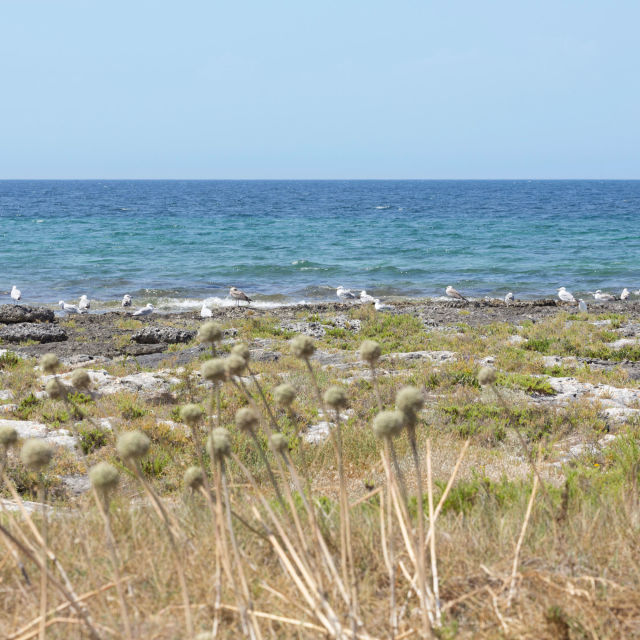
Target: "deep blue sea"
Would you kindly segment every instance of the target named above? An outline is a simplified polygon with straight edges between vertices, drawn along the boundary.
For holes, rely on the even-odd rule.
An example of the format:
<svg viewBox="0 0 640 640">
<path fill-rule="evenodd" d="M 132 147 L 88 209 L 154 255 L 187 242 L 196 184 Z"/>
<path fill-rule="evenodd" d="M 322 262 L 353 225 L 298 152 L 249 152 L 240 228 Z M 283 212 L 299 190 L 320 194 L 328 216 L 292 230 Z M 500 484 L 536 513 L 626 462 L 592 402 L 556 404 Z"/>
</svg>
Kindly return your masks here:
<svg viewBox="0 0 640 640">
<path fill-rule="evenodd" d="M 0 181 L 0 291 L 8 291 L 14 283 L 23 291 L 23 302 L 54 303 L 61 299 L 74 302 L 84 292 L 94 301 L 94 307 L 109 307 L 129 292 L 139 304 L 151 301 L 164 308 L 190 307 L 205 299 L 221 303 L 233 284 L 264 304 L 333 299 L 338 285 L 365 290 L 379 298 L 441 296 L 449 283 L 472 297 L 501 296 L 512 290 L 520 298 L 552 296 L 562 284 L 575 293 L 601 289 L 619 293 L 623 286 L 640 289 L 640 181 Z"/>
</svg>

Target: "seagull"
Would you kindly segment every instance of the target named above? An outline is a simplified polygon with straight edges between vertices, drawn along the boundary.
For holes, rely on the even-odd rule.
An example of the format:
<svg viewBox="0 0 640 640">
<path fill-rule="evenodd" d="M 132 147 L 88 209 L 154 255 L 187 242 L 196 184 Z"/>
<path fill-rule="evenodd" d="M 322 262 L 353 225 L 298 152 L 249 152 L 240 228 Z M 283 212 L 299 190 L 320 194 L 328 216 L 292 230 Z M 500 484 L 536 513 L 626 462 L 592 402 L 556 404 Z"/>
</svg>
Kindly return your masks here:
<svg viewBox="0 0 640 640">
<path fill-rule="evenodd" d="M 445 291 L 446 295 L 452 298 L 457 299 L 464 300 L 462 301 L 468 302 L 468 299 L 463 296 L 454 288 L 450 285 L 448 286 L 447 286 Z"/>
<path fill-rule="evenodd" d="M 59 303 L 59 307 L 65 311 L 67 313 L 79 313 L 80 311 L 78 307 L 78 306 L 71 304 L 66 303 L 62 300 L 60 300 Z"/>
<path fill-rule="evenodd" d="M 338 286 L 336 290 L 336 296 L 342 300 L 346 300 L 355 299 L 358 297 L 352 290 L 346 289 L 342 286 Z"/>
<path fill-rule="evenodd" d="M 612 301 L 616 299 L 612 294 L 606 293 L 602 293 L 601 290 L 595 290 L 597 291 L 593 294 L 595 299 L 595 300 L 603 302 Z"/>
<path fill-rule="evenodd" d="M 621 300 L 625 301 L 629 298 L 630 294 L 629 290 L 625 287 L 621 293 L 620 298 Z"/>
<path fill-rule="evenodd" d="M 21 299 L 21 292 L 14 284 L 10 293 L 11 298 L 15 301 L 13 302 L 16 303 Z"/>
<path fill-rule="evenodd" d="M 90 310 L 90 302 L 86 295 L 83 294 L 80 298 L 78 305 L 78 307 L 81 312 L 86 312 L 89 308 Z"/>
<path fill-rule="evenodd" d="M 206 306 L 206 303 L 203 303 L 202 307 L 200 311 L 200 316 L 203 318 L 208 318 L 212 317 L 212 310 Z"/>
<path fill-rule="evenodd" d="M 378 311 L 386 309 L 391 309 L 392 307 L 393 306 L 382 303 L 379 299 L 374 299 L 374 309 Z"/>
<path fill-rule="evenodd" d="M 512 292 L 508 292 L 505 297 L 504 299 L 505 303 L 507 306 L 512 302 L 515 300 L 514 295 Z"/>
<path fill-rule="evenodd" d="M 123 308 L 126 307 L 130 307 L 132 304 L 132 299 L 130 295 L 126 293 L 123 297 L 121 305 Z"/>
<path fill-rule="evenodd" d="M 150 315 L 154 310 L 154 306 L 150 303 L 149 302 L 146 306 L 138 310 L 131 315 L 136 316 L 143 316 Z"/>
<path fill-rule="evenodd" d="M 360 299 L 362 303 L 368 303 L 366 304 L 375 303 L 376 299 L 372 296 L 368 294 L 364 289 L 360 293 Z"/>
<path fill-rule="evenodd" d="M 587 306 L 586 302 L 582 299 L 579 299 L 579 310 L 584 313 L 586 313 L 588 309 Z"/>
<path fill-rule="evenodd" d="M 567 291 L 565 287 L 563 286 L 558 289 L 558 297 L 561 301 L 566 302 L 575 302 L 575 298 L 574 297 L 571 293 Z"/>
<path fill-rule="evenodd" d="M 240 301 L 245 301 L 249 304 L 252 300 L 241 290 L 233 286 L 229 289 L 229 295 L 236 300 L 237 304 L 236 306 L 239 305 Z"/>
</svg>

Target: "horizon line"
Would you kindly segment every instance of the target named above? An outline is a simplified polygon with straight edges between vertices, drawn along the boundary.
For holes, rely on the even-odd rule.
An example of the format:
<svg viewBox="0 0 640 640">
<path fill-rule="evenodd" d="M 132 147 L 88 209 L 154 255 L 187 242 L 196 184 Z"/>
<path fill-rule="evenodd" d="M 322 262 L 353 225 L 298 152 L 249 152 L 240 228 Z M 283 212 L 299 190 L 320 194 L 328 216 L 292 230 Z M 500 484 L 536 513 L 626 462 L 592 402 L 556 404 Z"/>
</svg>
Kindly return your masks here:
<svg viewBox="0 0 640 640">
<path fill-rule="evenodd" d="M 298 182 L 333 182 L 342 181 L 379 182 L 383 181 L 394 182 L 402 181 L 447 182 L 461 182 L 465 181 L 482 182 L 496 181 L 511 182 L 522 182 L 553 181 L 558 182 L 581 181 L 640 181 L 640 177 L 629 178 L 625 177 L 610 178 L 606 177 L 554 178 L 503 177 L 499 178 L 192 178 L 143 178 L 139 177 L 133 178 L 129 177 L 107 178 L 100 177 L 82 178 L 66 177 L 62 178 L 24 177 L 22 178 L 0 178 L 0 182 L 39 181 L 114 181 L 140 181 L 211 182 L 275 182 L 279 181 Z"/>
</svg>

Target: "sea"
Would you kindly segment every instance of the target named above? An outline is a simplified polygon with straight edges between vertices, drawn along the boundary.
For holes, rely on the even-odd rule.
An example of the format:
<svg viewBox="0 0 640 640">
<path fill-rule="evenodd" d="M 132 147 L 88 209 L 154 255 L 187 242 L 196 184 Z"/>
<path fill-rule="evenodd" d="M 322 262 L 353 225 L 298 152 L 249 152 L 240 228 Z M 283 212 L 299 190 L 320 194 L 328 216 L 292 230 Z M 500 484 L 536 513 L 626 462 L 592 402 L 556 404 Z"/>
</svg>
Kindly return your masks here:
<svg viewBox="0 0 640 640">
<path fill-rule="evenodd" d="M 92 310 L 115 308 L 126 292 L 141 306 L 149 302 L 166 311 L 198 308 L 205 299 L 210 306 L 234 304 L 227 296 L 230 285 L 243 289 L 261 307 L 335 299 L 338 285 L 385 299 L 441 297 L 449 283 L 470 298 L 502 297 L 511 290 L 520 299 L 553 297 L 560 285 L 583 297 L 597 288 L 619 294 L 622 288 L 640 289 L 640 181 L 432 181 L 428 180 L 340 181 L 164 181 L 93 180 L 37 181 L 0 181 L 0 303 L 14 283 L 22 292 L 22 302 L 54 305 L 60 300 L 75 302 L 82 293 L 92 300 Z"/>
</svg>

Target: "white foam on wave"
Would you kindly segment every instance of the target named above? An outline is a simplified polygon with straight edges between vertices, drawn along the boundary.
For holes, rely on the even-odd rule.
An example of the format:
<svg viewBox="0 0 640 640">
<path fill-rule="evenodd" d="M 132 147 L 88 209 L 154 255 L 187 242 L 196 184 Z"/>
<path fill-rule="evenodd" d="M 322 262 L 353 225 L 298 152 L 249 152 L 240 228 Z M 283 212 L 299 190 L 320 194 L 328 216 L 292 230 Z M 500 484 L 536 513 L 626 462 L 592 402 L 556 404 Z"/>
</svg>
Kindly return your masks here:
<svg viewBox="0 0 640 640">
<path fill-rule="evenodd" d="M 157 305 L 159 309 L 167 309 L 175 311 L 183 310 L 187 311 L 201 308 L 203 304 L 210 308 L 221 308 L 234 307 L 238 304 L 235 300 L 229 297 L 220 297 L 214 296 L 204 299 L 193 299 L 189 298 L 181 299 L 169 299 L 158 301 Z M 250 308 L 265 309 L 273 309 L 288 306 L 295 306 L 308 304 L 305 300 L 294 302 L 281 302 L 253 299 L 249 306 Z M 242 303 L 241 306 L 246 307 L 247 303 Z"/>
</svg>

